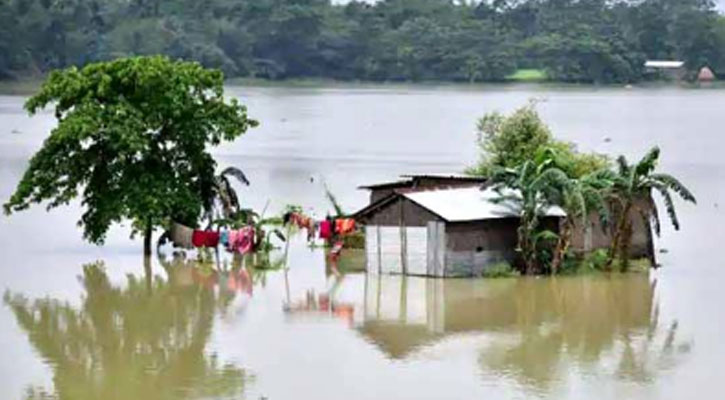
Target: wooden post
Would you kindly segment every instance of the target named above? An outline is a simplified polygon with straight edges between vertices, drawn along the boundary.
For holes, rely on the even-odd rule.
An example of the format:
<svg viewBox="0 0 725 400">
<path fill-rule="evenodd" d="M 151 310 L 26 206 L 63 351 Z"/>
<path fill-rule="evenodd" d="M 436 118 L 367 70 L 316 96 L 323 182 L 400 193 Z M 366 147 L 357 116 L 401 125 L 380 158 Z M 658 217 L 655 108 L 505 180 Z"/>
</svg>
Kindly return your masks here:
<svg viewBox="0 0 725 400">
<path fill-rule="evenodd" d="M 404 276 L 407 276 L 407 246 L 406 233 L 404 213 L 404 199 L 401 195 L 399 202 L 399 223 L 400 237 L 401 259 L 401 271 Z"/>
<path fill-rule="evenodd" d="M 378 275 L 382 275 L 382 255 L 381 246 L 382 242 L 380 237 L 381 233 L 380 225 L 376 225 L 376 232 L 377 246 L 378 268 Z"/>
</svg>

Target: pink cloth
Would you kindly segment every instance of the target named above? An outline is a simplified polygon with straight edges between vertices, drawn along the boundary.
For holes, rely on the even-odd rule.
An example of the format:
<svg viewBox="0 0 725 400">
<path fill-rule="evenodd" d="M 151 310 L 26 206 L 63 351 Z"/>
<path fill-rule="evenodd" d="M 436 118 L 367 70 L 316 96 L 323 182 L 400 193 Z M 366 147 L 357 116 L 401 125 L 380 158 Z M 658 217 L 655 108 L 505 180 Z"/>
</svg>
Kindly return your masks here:
<svg viewBox="0 0 725 400">
<path fill-rule="evenodd" d="M 324 220 L 320 222 L 320 224 L 319 237 L 324 240 L 327 240 L 331 238 L 332 234 L 332 225 L 330 221 L 328 220 Z"/>
<path fill-rule="evenodd" d="M 252 253 L 254 245 L 254 240 L 255 232 L 253 227 L 248 226 L 237 230 L 231 230 L 229 234 L 229 250 L 243 254 Z"/>
</svg>

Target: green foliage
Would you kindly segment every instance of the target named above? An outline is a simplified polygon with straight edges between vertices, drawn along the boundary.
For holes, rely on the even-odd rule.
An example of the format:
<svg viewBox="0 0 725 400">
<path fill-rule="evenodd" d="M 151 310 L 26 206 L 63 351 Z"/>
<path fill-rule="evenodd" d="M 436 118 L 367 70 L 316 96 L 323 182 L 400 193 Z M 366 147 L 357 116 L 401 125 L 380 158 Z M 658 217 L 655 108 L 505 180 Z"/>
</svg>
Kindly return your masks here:
<svg viewBox="0 0 725 400">
<path fill-rule="evenodd" d="M 344 245 L 342 246 L 346 249 L 365 249 L 365 233 L 362 231 L 357 231 L 343 236 L 342 238 Z"/>
<path fill-rule="evenodd" d="M 680 226 L 675 207 L 672 193 L 676 194 L 685 201 L 696 204 L 696 200 L 694 196 L 681 182 L 671 175 L 656 172 L 661 150 L 657 147 L 653 147 L 637 164 L 631 165 L 623 155 L 617 159 L 617 168 L 612 195 L 615 202 L 618 219 L 613 241 L 610 252 L 608 265 L 611 267 L 616 256 L 619 255 L 622 270 L 628 269 L 629 253 L 628 248 L 632 229 L 630 215 L 634 212 L 638 212 L 642 218 L 651 223 L 656 234 L 660 234 L 660 223 L 658 207 L 652 198 L 652 193 L 656 192 L 660 194 L 665 205 L 666 211 L 676 231 Z M 644 202 L 645 206 L 637 206 L 636 202 Z"/>
<path fill-rule="evenodd" d="M 27 101 L 26 108 L 32 115 L 49 105 L 54 105 L 58 124 L 32 159 L 14 194 L 4 206 L 5 212 L 10 213 L 26 209 L 32 204 L 47 201 L 49 209 L 66 204 L 80 196 L 84 212 L 78 224 L 84 228 L 84 237 L 91 242 L 102 244 L 110 225 L 131 219 L 135 232 L 142 231 L 148 236 L 150 229 L 163 225 L 169 218 L 194 226 L 215 190 L 215 163 L 207 148 L 237 138 L 258 122 L 247 118 L 247 109 L 235 100 L 225 101 L 223 94 L 223 74 L 216 70 L 208 70 L 196 63 L 171 61 L 163 56 L 121 59 L 110 62 L 90 64 L 80 70 L 74 67 L 51 73 L 39 92 Z"/>
<path fill-rule="evenodd" d="M 560 199 L 562 189 L 568 179 L 565 173 L 554 165 L 550 159 L 539 163 L 528 159 L 516 168 L 510 169 L 496 168 L 492 177 L 494 188 L 501 196 L 494 201 L 507 204 L 520 213 L 520 224 L 518 230 L 518 250 L 522 257 L 524 265 L 523 272 L 527 274 L 534 274 L 543 272 L 546 264 L 551 258 L 547 245 L 556 235 L 540 227 L 540 219 Z"/>
<path fill-rule="evenodd" d="M 339 202 L 336 197 L 329 188 L 325 182 L 324 187 L 325 191 L 325 195 L 335 211 L 335 217 L 342 217 L 347 215 L 344 210 L 342 206 Z"/>
<path fill-rule="evenodd" d="M 482 155 L 478 165 L 470 169 L 469 173 L 477 175 L 490 175 L 494 168 L 513 168 L 521 165 L 528 160 L 532 160 L 539 149 L 551 143 L 552 137 L 550 130 L 542 120 L 535 108 L 535 102 L 529 104 L 517 110 L 509 116 L 505 116 L 497 112 L 487 114 L 478 121 L 477 128 L 477 142 Z"/>
<path fill-rule="evenodd" d="M 518 271 L 515 270 L 511 265 L 511 264 L 505 261 L 501 261 L 493 264 L 485 268 L 483 272 L 483 277 L 488 278 L 506 278 L 515 277 L 519 275 Z"/>
<path fill-rule="evenodd" d="M 53 69 L 129 56 L 159 54 L 199 62 L 206 67 L 218 68 L 232 76 L 275 79 L 319 77 L 347 80 L 402 81 L 440 80 L 470 82 L 505 80 L 518 70 L 542 71 L 549 80 L 604 83 L 634 82 L 649 78 L 642 69 L 644 59 L 683 59 L 692 71 L 708 64 L 717 72 L 725 71 L 725 19 L 714 10 L 712 2 L 700 0 L 643 0 L 639 1 L 575 0 L 541 0 L 460 2 L 436 0 L 403 0 L 334 2 L 325 0 L 157 0 L 129 1 L 125 0 L 85 1 L 7 0 L 0 2 L 0 79 L 44 73 Z"/>
<path fill-rule="evenodd" d="M 548 77 L 545 71 L 538 69 L 518 69 L 512 74 L 506 77 L 507 80 L 518 82 L 535 82 L 544 81 L 548 79 Z"/>
<path fill-rule="evenodd" d="M 590 270 L 597 271 L 605 271 L 608 259 L 608 252 L 604 249 L 598 249 L 585 255 L 583 259 L 580 264 L 580 269 Z"/>
<path fill-rule="evenodd" d="M 551 158 L 555 165 L 569 176 L 577 178 L 608 168 L 610 164 L 608 157 L 595 153 L 584 153 L 578 152 L 574 144 L 554 139 L 549 128 L 541 118 L 536 109 L 536 102 L 532 101 L 527 105 L 518 109 L 508 116 L 496 112 L 488 113 L 477 122 L 477 142 L 480 152 L 479 162 L 466 170 L 471 175 L 490 176 L 495 168 L 514 168 L 529 160 L 535 160 L 539 163 Z"/>
</svg>

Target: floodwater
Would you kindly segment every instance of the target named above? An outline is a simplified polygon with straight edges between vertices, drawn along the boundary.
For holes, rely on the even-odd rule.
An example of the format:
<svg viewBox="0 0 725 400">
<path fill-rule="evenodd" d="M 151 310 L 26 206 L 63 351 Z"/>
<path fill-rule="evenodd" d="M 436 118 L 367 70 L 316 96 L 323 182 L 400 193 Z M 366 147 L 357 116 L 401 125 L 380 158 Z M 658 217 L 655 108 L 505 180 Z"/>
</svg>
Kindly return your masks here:
<svg viewBox="0 0 725 400">
<path fill-rule="evenodd" d="M 456 172 L 475 160 L 475 119 L 490 110 L 510 111 L 534 97 L 557 137 L 577 141 L 582 149 L 637 157 L 655 143 L 663 149 L 662 168 L 685 181 L 699 198 L 698 207 L 678 203 L 683 230 L 675 232 L 667 225 L 658 244 L 661 269 L 646 275 L 490 280 L 439 280 L 368 275 L 354 271 L 363 264 L 359 253 L 348 252 L 341 261 L 342 274 L 335 274 L 321 249 L 308 249 L 300 237 L 290 243 L 287 272 L 259 270 L 249 261 L 242 270 L 231 259 L 216 272 L 173 256 L 168 249 L 151 263 L 152 277 L 145 275 L 140 242 L 130 240 L 125 226 L 112 229 L 105 247 L 84 244 L 75 222 L 80 214 L 78 204 L 46 213 L 42 206 L 0 220 L 0 281 L 4 293 L 0 311 L 0 396 L 4 399 L 293 399 L 467 399 L 471 398 L 612 399 L 721 399 L 725 354 L 725 289 L 723 196 L 725 192 L 725 92 L 719 90 L 508 87 L 471 87 L 229 88 L 229 94 L 240 98 L 262 125 L 237 141 L 214 150 L 222 166 L 235 165 L 245 170 L 253 185 L 239 190 L 245 204 L 274 213 L 291 202 L 320 217 L 327 212 L 323 189 L 326 183 L 350 211 L 366 204 L 366 194 L 355 187 L 415 172 Z M 9 197 L 30 156 L 54 124 L 50 111 L 29 119 L 22 110 L 23 97 L 0 96 L 0 199 Z"/>
</svg>

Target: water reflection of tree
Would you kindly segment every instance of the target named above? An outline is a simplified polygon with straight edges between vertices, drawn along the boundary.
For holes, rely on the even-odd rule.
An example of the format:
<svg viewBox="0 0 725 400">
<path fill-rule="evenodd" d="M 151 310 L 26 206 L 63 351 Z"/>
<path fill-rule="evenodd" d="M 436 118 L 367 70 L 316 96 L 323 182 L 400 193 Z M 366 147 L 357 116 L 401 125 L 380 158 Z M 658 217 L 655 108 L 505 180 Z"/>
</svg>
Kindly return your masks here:
<svg viewBox="0 0 725 400">
<path fill-rule="evenodd" d="M 54 398 L 65 399 L 185 399 L 231 397 L 242 393 L 246 379 L 245 372 L 231 365 L 221 365 L 215 356 L 206 356 L 204 350 L 212 330 L 215 307 L 219 299 L 213 291 L 197 285 L 173 285 L 159 278 L 153 279 L 149 287 L 147 280 L 128 275 L 125 288 L 112 286 L 101 264 L 92 264 L 83 267 L 83 275 L 79 277 L 85 292 L 80 308 L 56 300 L 48 299 L 30 301 L 23 295 L 6 292 L 3 300 L 12 310 L 21 329 L 27 333 L 30 343 L 53 370 Z M 32 399 L 49 397 L 44 390 L 30 389 L 26 398 Z"/>
<path fill-rule="evenodd" d="M 605 279 L 523 280 L 518 282 L 512 312 L 518 316 L 512 328 L 516 335 L 505 335 L 480 353 L 479 362 L 485 370 L 515 379 L 520 383 L 539 389 L 545 388 L 572 368 L 577 368 L 589 375 L 615 377 L 620 380 L 642 383 L 653 381 L 661 371 L 673 367 L 681 355 L 689 351 L 690 344 L 676 340 L 678 325 L 676 321 L 663 328 L 659 319 L 659 309 L 654 299 L 656 281 L 650 282 L 646 276 Z"/>
</svg>

